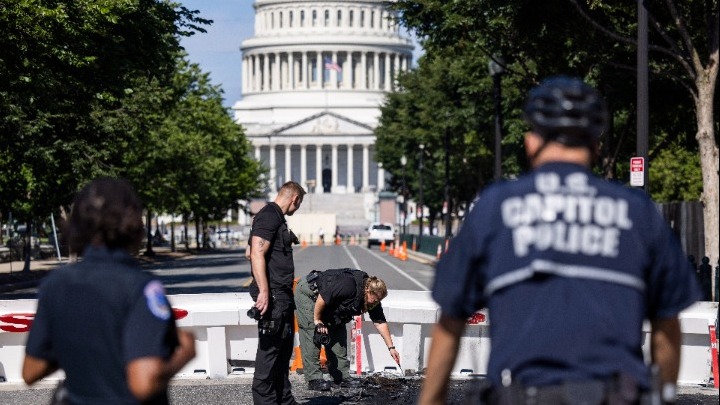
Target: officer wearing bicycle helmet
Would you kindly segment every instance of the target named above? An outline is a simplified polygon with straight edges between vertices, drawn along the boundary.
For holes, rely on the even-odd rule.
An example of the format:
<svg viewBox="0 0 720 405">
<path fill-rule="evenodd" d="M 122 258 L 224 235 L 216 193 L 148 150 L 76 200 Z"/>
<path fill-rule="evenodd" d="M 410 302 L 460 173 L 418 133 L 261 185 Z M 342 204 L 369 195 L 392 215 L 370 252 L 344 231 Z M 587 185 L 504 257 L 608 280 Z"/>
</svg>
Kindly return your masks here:
<svg viewBox="0 0 720 405">
<path fill-rule="evenodd" d="M 532 89 L 522 112 L 531 129 L 525 136 L 526 154 L 534 170 L 515 181 L 489 186 L 480 196 L 446 254 L 439 261 L 432 295 L 441 308 L 441 318 L 434 327 L 425 380 L 419 400 L 421 405 L 446 403 L 447 381 L 453 369 L 466 319 L 481 308 L 489 309 L 491 347 L 486 379 L 473 393 L 473 403 L 497 404 L 532 403 L 538 404 L 579 403 L 639 403 L 649 397 L 653 375 L 643 359 L 643 320 L 651 320 L 652 362 L 658 366 L 663 398 L 672 402 L 679 368 L 680 329 L 677 314 L 700 298 L 693 273 L 677 240 L 645 193 L 603 180 L 589 170 L 608 122 L 607 108 L 600 94 L 580 79 L 554 76 Z"/>
</svg>

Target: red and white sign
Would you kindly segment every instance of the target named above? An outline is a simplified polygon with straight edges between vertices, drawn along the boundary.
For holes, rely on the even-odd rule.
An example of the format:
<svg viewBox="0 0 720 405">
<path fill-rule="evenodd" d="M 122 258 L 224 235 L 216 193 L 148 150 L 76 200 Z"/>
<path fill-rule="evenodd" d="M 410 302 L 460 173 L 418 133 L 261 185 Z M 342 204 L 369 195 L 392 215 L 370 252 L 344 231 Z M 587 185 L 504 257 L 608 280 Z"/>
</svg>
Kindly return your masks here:
<svg viewBox="0 0 720 405">
<path fill-rule="evenodd" d="M 644 157 L 632 157 L 630 160 L 630 186 L 642 187 L 644 186 L 645 170 L 645 161 Z"/>
</svg>

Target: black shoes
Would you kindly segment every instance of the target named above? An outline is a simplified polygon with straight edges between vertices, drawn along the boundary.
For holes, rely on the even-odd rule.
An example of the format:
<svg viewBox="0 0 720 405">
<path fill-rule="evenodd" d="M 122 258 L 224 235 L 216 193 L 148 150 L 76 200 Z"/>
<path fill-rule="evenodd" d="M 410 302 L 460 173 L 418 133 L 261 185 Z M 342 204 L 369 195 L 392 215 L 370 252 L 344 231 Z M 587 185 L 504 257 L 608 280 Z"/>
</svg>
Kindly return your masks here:
<svg viewBox="0 0 720 405">
<path fill-rule="evenodd" d="M 334 384 L 340 388 L 358 388 L 361 386 L 361 382 L 359 379 L 351 378 L 346 378 L 346 379 L 335 381 Z"/>
<path fill-rule="evenodd" d="M 308 382 L 308 388 L 309 390 L 320 391 L 330 391 L 331 389 L 331 385 L 329 381 L 327 381 L 320 379 L 316 379 Z"/>
</svg>

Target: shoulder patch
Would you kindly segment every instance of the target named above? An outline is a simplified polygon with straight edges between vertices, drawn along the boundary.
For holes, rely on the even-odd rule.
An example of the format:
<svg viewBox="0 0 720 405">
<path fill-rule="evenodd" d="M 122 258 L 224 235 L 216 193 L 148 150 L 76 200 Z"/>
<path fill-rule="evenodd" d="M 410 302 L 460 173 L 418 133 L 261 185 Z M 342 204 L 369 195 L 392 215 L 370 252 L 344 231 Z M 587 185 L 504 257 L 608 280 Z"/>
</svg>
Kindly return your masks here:
<svg viewBox="0 0 720 405">
<path fill-rule="evenodd" d="M 146 285 L 144 289 L 144 293 L 148 308 L 154 316 L 162 320 L 166 320 L 170 319 L 171 311 L 169 303 L 165 295 L 164 287 L 161 282 L 157 280 L 153 280 Z"/>
</svg>

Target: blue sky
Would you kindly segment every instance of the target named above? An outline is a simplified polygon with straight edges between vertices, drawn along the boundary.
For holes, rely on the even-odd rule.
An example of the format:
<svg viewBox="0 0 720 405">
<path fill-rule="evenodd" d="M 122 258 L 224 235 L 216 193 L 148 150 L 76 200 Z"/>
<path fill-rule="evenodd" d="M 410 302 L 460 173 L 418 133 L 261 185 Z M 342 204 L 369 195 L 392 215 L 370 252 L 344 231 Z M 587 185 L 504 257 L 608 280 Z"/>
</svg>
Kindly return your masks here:
<svg viewBox="0 0 720 405">
<path fill-rule="evenodd" d="M 209 73 L 213 84 L 221 85 L 224 91 L 224 106 L 229 107 L 241 98 L 241 61 L 240 43 L 253 35 L 254 27 L 254 17 L 253 0 L 179 0 L 183 5 L 192 10 L 200 10 L 200 16 L 214 21 L 212 25 L 206 27 L 207 33 L 197 33 L 191 37 L 183 38 L 181 43 L 188 53 L 190 62 L 199 64 L 203 71 Z"/>
<path fill-rule="evenodd" d="M 186 7 L 192 10 L 199 10 L 201 17 L 213 20 L 213 24 L 205 27 L 208 33 L 197 33 L 190 37 L 182 38 L 181 43 L 188 53 L 190 62 L 199 64 L 203 71 L 210 74 L 212 83 L 221 86 L 224 91 L 224 107 L 230 107 L 241 98 L 241 75 L 242 59 L 240 49 L 240 45 L 242 41 L 251 37 L 254 32 L 254 0 L 178 0 Z M 418 47 L 415 52 L 414 64 L 421 52 Z"/>
</svg>

